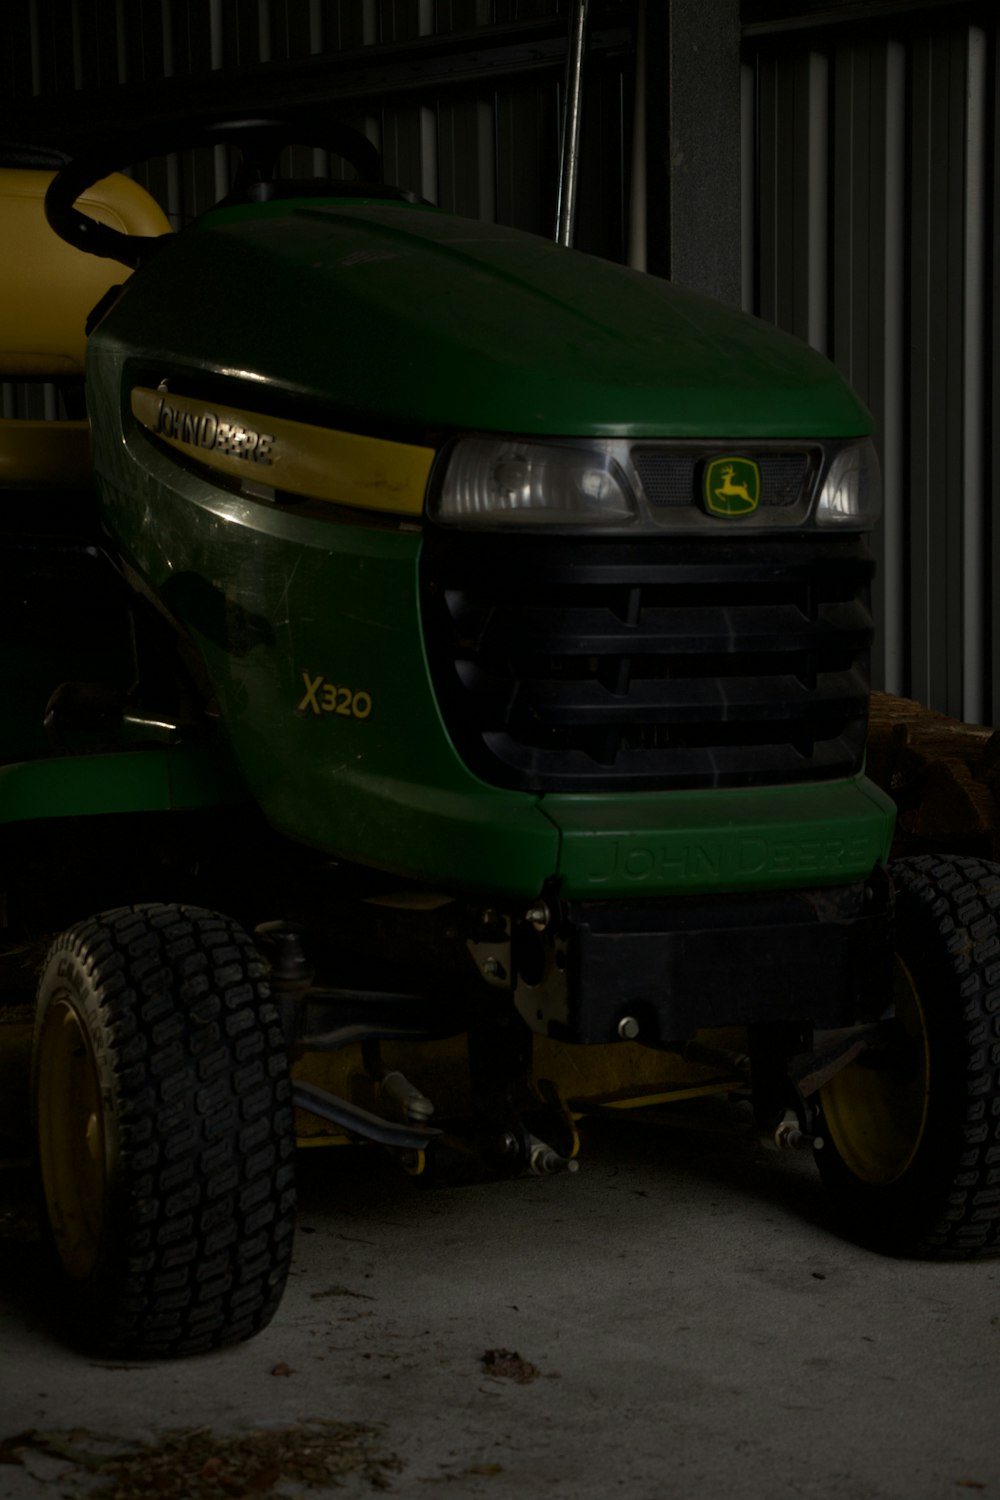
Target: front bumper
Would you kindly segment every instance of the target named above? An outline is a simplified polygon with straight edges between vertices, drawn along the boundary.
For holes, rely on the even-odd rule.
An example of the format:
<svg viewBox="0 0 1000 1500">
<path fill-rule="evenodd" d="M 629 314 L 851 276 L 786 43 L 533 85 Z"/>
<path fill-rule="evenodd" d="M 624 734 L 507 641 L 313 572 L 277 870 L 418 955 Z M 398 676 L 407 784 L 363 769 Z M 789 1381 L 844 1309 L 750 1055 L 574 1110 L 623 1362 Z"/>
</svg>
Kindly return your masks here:
<svg viewBox="0 0 1000 1500">
<path fill-rule="evenodd" d="M 873 1019 L 884 1010 L 890 996 L 893 937 L 891 881 L 880 866 L 865 880 L 845 886 L 739 896 L 652 901 L 568 902 L 549 931 L 540 934 L 526 922 L 515 931 L 512 956 L 517 1007 L 533 1031 L 572 1043 L 604 1043 L 627 1037 L 654 1046 L 682 1042 L 700 1029 L 779 1022 L 833 1028 Z"/>
</svg>

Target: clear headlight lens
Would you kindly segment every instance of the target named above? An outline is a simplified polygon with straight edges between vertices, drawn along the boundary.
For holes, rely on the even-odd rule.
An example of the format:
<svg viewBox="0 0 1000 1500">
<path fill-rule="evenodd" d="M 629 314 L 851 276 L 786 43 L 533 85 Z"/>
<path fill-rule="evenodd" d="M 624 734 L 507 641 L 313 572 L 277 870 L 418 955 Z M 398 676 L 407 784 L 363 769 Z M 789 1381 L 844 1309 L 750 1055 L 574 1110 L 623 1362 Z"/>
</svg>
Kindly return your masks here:
<svg viewBox="0 0 1000 1500">
<path fill-rule="evenodd" d="M 431 513 L 439 522 L 492 527 L 508 525 L 621 525 L 635 519 L 636 505 L 615 453 L 618 443 L 600 440 L 590 444 L 521 441 L 514 439 L 468 438 L 459 441 L 453 448 Z"/>
<path fill-rule="evenodd" d="M 820 493 L 815 514 L 815 525 L 823 527 L 840 527 L 866 530 L 874 526 L 881 509 L 881 479 L 878 459 L 873 443 L 868 440 L 844 449 L 834 458 Z"/>
</svg>

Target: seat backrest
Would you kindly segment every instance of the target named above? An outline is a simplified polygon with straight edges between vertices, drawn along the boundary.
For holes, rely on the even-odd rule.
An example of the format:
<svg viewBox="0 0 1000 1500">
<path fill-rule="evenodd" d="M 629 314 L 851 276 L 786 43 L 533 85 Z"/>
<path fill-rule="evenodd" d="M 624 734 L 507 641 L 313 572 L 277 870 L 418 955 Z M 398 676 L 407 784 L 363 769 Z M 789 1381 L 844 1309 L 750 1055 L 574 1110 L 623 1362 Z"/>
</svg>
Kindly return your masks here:
<svg viewBox="0 0 1000 1500">
<path fill-rule="evenodd" d="M 46 223 L 43 206 L 44 195 L 54 173 L 43 171 L 0 168 L 0 379 L 60 377 L 83 373 L 86 317 L 111 285 L 122 282 L 130 272 L 120 264 L 80 252 L 59 238 Z M 155 202 L 136 182 L 116 173 L 91 187 L 77 203 L 81 210 L 105 224 L 131 234 L 156 235 L 170 232 L 169 221 Z"/>
<path fill-rule="evenodd" d="M 0 167 L 0 381 L 74 381 L 83 376 L 87 317 L 109 288 L 124 281 L 131 272 L 119 263 L 80 252 L 59 238 L 49 226 L 44 216 L 44 197 L 53 172 Z M 72 487 L 86 483 L 90 475 L 89 430 L 85 420 L 46 421 L 10 418 L 0 420 L 0 491 Z M 129 178 L 117 173 L 92 186 L 78 201 L 80 209 L 104 224 L 131 234 L 154 236 L 170 232 L 169 222 L 154 200 Z"/>
</svg>

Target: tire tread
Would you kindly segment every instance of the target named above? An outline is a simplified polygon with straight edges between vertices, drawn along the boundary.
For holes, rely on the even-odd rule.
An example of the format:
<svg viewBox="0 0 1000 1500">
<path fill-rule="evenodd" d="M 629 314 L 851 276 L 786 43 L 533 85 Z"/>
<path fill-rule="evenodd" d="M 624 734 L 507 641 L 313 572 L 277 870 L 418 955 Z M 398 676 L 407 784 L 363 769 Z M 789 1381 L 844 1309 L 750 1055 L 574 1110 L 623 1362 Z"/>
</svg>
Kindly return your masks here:
<svg viewBox="0 0 1000 1500">
<path fill-rule="evenodd" d="M 122 1191 L 116 1211 L 115 1282 L 107 1301 L 86 1320 L 104 1350 L 141 1357 L 192 1354 L 250 1336 L 268 1323 L 280 1301 L 292 1250 L 294 1125 L 284 1039 L 259 956 L 242 928 L 227 918 L 196 907 L 155 905 L 119 908 L 79 923 L 58 938 L 49 953 L 48 972 L 70 960 L 94 996 L 96 1046 L 110 1060 L 115 1098 Z"/>
<path fill-rule="evenodd" d="M 967 1258 L 1000 1249 L 1000 1196 L 992 1182 L 991 1164 L 1000 1150 L 1000 1045 L 988 1050 L 986 1042 L 1000 1037 L 1000 970 L 988 966 L 1000 947 L 1000 866 L 971 857 L 926 855 L 899 861 L 892 868 L 897 887 L 922 903 L 941 934 L 948 937 L 947 948 L 962 1010 L 960 1043 L 956 1053 L 963 1077 L 954 1079 L 957 1091 L 964 1091 L 965 1108 L 960 1111 L 959 1148 L 946 1208 L 927 1234 L 927 1248 L 939 1256 Z M 992 1122 L 984 1123 L 980 1101 L 992 1100 Z"/>
</svg>

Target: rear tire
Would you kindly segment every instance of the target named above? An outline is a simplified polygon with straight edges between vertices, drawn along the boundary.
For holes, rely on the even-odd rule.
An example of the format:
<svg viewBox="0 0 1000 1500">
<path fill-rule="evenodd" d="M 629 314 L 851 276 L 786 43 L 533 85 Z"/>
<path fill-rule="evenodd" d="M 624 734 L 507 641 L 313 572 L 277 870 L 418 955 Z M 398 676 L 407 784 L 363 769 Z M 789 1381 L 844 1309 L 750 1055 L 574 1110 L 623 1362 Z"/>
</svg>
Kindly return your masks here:
<svg viewBox="0 0 1000 1500">
<path fill-rule="evenodd" d="M 264 967 L 244 931 L 227 918 L 198 908 L 156 905 L 115 910 L 79 924 L 58 938 L 49 952 L 39 990 L 32 1065 L 32 1092 L 47 1233 L 72 1327 L 85 1348 L 141 1358 L 192 1354 L 250 1337 L 267 1324 L 280 1302 L 291 1254 L 294 1222 L 294 1125 L 286 1050 L 277 1012 L 262 977 Z"/>
<path fill-rule="evenodd" d="M 1000 865 L 969 858 L 925 856 L 896 862 L 891 869 L 896 889 L 896 978 L 894 1000 L 897 1036 L 888 1053 L 863 1055 L 825 1085 L 820 1094 L 824 1147 L 816 1157 L 839 1220 L 851 1236 L 888 1252 L 939 1258 L 967 1258 L 1000 1249 Z"/>
</svg>

